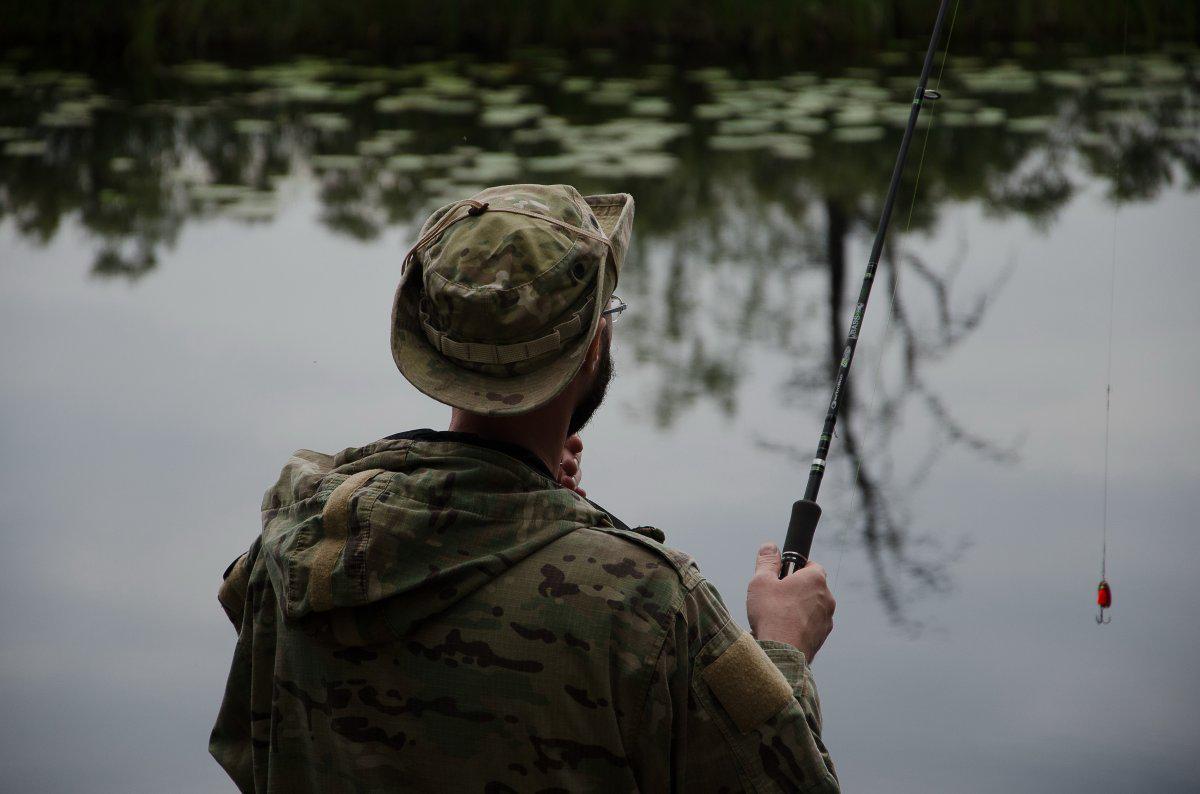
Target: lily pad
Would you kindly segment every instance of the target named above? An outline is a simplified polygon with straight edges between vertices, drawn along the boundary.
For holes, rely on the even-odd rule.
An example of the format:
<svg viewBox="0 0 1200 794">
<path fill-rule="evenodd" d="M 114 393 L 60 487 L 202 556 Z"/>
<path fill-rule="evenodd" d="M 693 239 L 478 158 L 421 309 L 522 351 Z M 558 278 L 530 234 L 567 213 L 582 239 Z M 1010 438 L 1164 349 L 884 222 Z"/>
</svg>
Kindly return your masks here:
<svg viewBox="0 0 1200 794">
<path fill-rule="evenodd" d="M 272 129 L 272 123 L 268 120 L 253 118 L 238 119 L 234 123 L 234 128 L 237 133 L 245 135 L 259 135 L 269 133 Z"/>
<path fill-rule="evenodd" d="M 480 97 L 484 104 L 489 106 L 504 105 L 518 105 L 528 92 L 527 86 L 510 86 L 502 89 L 492 89 L 482 92 Z"/>
<path fill-rule="evenodd" d="M 408 129 L 381 129 L 376 131 L 374 138 L 378 140 L 385 140 L 390 142 L 397 146 L 404 145 L 412 142 L 416 137 L 416 133 Z"/>
<path fill-rule="evenodd" d="M 1003 65 L 991 69 L 976 71 L 960 71 L 959 78 L 970 91 L 983 93 L 1018 94 L 1034 92 L 1037 88 L 1037 80 L 1035 75 L 1018 66 L 1012 65 Z"/>
<path fill-rule="evenodd" d="M 510 181 L 516 179 L 520 172 L 520 161 L 516 156 L 508 153 L 482 153 L 475 157 L 473 164 L 453 170 L 450 175 L 452 179 L 461 182 L 475 182 L 496 184 Z"/>
<path fill-rule="evenodd" d="M 729 119 L 719 122 L 717 126 L 717 134 L 722 136 L 735 135 L 753 135 L 768 132 L 774 128 L 774 122 L 768 119 L 746 118 L 738 118 L 736 119 Z"/>
<path fill-rule="evenodd" d="M 731 79 L 731 76 L 727 68 L 722 67 L 708 67 L 690 70 L 686 74 L 687 77 L 698 82 L 706 82 L 721 81 Z"/>
<path fill-rule="evenodd" d="M 493 62 L 489 63 L 470 64 L 467 68 L 467 72 L 472 78 L 491 85 L 502 85 L 509 82 L 518 75 L 520 68 L 518 64 L 509 62 Z"/>
<path fill-rule="evenodd" d="M 1003 109 L 992 107 L 985 107 L 977 111 L 974 115 L 975 123 L 980 126 L 996 126 L 1004 123 L 1007 117 L 1006 113 Z"/>
<path fill-rule="evenodd" d="M 356 147 L 358 154 L 367 157 L 385 157 L 391 154 L 397 147 L 397 143 L 388 139 L 372 138 L 358 142 Z"/>
<path fill-rule="evenodd" d="M 807 159 L 813 155 L 812 147 L 808 139 L 803 136 L 780 134 L 771 136 L 772 139 L 768 146 L 768 150 L 777 158 L 788 160 L 798 160 Z"/>
<path fill-rule="evenodd" d="M 1147 98 L 1147 93 L 1146 89 L 1140 86 L 1112 86 L 1099 89 L 1097 93 L 1105 101 L 1121 103 L 1132 102 L 1137 102 Z"/>
<path fill-rule="evenodd" d="M 1156 61 L 1144 61 L 1142 68 L 1147 79 L 1152 82 L 1181 82 L 1187 78 L 1187 70 L 1178 64 L 1167 61 Z"/>
<path fill-rule="evenodd" d="M 970 127 L 976 125 L 976 114 L 972 112 L 960 110 L 944 110 L 936 114 L 937 124 L 952 128 L 961 127 Z"/>
<path fill-rule="evenodd" d="M 630 112 L 638 116 L 647 116 L 662 117 L 671 115 L 672 108 L 669 102 L 663 98 L 655 97 L 643 97 L 633 101 L 630 106 Z"/>
<path fill-rule="evenodd" d="M 783 123 L 786 129 L 793 133 L 818 134 L 828 130 L 828 122 L 823 118 L 816 116 L 793 116 L 784 119 Z"/>
<path fill-rule="evenodd" d="M 670 154 L 641 152 L 629 154 L 616 159 L 612 163 L 607 175 L 613 177 L 639 177 L 648 178 L 665 176 L 671 173 L 678 167 L 679 159 Z M 596 176 L 605 176 L 605 174 L 589 174 Z"/>
<path fill-rule="evenodd" d="M 1160 130 L 1160 134 L 1168 140 L 1179 143 L 1187 143 L 1200 141 L 1200 128 L 1195 127 L 1189 128 L 1176 127 L 1174 128 L 1165 128 Z"/>
<path fill-rule="evenodd" d="M 545 113 L 545 108 L 538 104 L 518 104 L 520 105 L 490 107 L 484 111 L 480 118 L 480 122 L 483 126 L 494 127 L 514 127 L 523 126 L 537 119 Z"/>
<path fill-rule="evenodd" d="M 834 115 L 834 124 L 841 126 L 864 126 L 873 124 L 877 118 L 876 110 L 872 105 L 859 104 L 847 104 Z M 904 108 L 907 118 L 908 108 Z"/>
<path fill-rule="evenodd" d="M 877 141 L 883 138 L 886 130 L 880 126 L 849 126 L 835 129 L 832 134 L 834 140 L 845 143 L 864 143 Z"/>
<path fill-rule="evenodd" d="M 697 118 L 707 120 L 716 120 L 725 119 L 735 115 L 736 111 L 734 107 L 728 104 L 720 103 L 707 103 L 695 106 L 693 113 Z"/>
<path fill-rule="evenodd" d="M 386 162 L 386 168 L 391 171 L 406 173 L 411 173 L 423 170 L 428 167 L 428 159 L 424 156 L 413 154 L 399 154 L 391 156 Z"/>
<path fill-rule="evenodd" d="M 626 105 L 632 100 L 633 96 L 632 92 L 617 90 L 602 90 L 586 95 L 586 101 L 596 105 L 613 107 Z"/>
<path fill-rule="evenodd" d="M 219 63 L 198 61 L 194 61 L 174 67 L 176 75 L 186 82 L 208 85 L 223 85 L 244 79 L 245 75 L 239 71 Z"/>
<path fill-rule="evenodd" d="M 382 97 L 375 102 L 376 111 L 386 113 L 410 111 L 444 115 L 467 115 L 476 111 L 476 104 L 473 100 L 467 99 L 447 98 L 427 93 L 413 92 L 395 96 Z"/>
<path fill-rule="evenodd" d="M 90 109 L 86 107 L 68 106 L 69 103 L 64 103 L 54 110 L 43 113 L 39 116 L 39 125 L 55 128 L 83 128 L 91 126 L 93 122 Z"/>
<path fill-rule="evenodd" d="M 1144 111 L 1136 108 L 1128 108 L 1124 109 L 1103 111 L 1098 114 L 1098 118 L 1105 122 L 1121 126 L 1132 126 L 1140 124 L 1147 121 L 1149 117 Z"/>
<path fill-rule="evenodd" d="M 569 94 L 582 94 L 591 91 L 595 85 L 595 81 L 589 77 L 582 77 L 575 76 L 565 78 L 560 85 L 560 90 Z"/>
<path fill-rule="evenodd" d="M 905 105 L 891 104 L 881 110 L 879 114 L 879 121 L 895 127 L 903 127 L 907 125 L 910 117 L 912 108 L 911 104 Z M 927 106 L 925 110 L 917 117 L 917 129 L 925 129 L 934 123 L 934 117 L 940 120 L 941 115 L 935 107 L 931 108 Z M 848 125 L 852 126 L 865 126 L 863 125 Z"/>
<path fill-rule="evenodd" d="M 771 136 L 763 134 L 757 135 L 740 135 L 714 134 L 707 139 L 708 148 L 719 151 L 747 151 L 768 148 L 771 143 Z"/>
<path fill-rule="evenodd" d="M 1029 116 L 1031 117 L 1010 118 L 1007 125 L 1009 130 L 1016 133 L 1029 134 L 1042 134 L 1048 132 L 1055 124 L 1056 118 L 1052 116 Z"/>
<path fill-rule="evenodd" d="M 309 126 L 326 133 L 339 132 L 348 129 L 350 125 L 349 119 L 340 114 L 331 112 L 323 112 L 319 113 L 311 113 L 303 117 L 304 122 Z"/>
<path fill-rule="evenodd" d="M 327 154 L 325 155 L 315 155 L 310 158 L 310 164 L 316 170 L 344 171 L 357 169 L 362 163 L 362 158 L 356 155 L 336 154 Z"/>
<path fill-rule="evenodd" d="M 425 87 L 431 93 L 445 96 L 464 97 L 474 95 L 476 91 L 476 87 L 472 81 L 458 75 L 446 73 L 432 73 L 427 77 Z"/>
<path fill-rule="evenodd" d="M 1090 81 L 1086 74 L 1074 71 L 1054 70 L 1041 73 L 1041 77 L 1042 81 L 1056 88 L 1078 90 L 1087 87 Z"/>
<path fill-rule="evenodd" d="M 525 166 L 531 171 L 541 173 L 558 173 L 567 172 L 577 169 L 582 161 L 578 155 L 568 154 L 549 156 L 533 157 L 525 159 Z"/>
<path fill-rule="evenodd" d="M 47 145 L 45 141 L 24 139 L 26 140 L 11 140 L 6 143 L 3 151 L 6 156 L 15 157 L 41 157 L 47 152 Z"/>
<path fill-rule="evenodd" d="M 441 206 L 459 201 L 472 196 L 484 190 L 487 186 L 476 184 L 462 184 L 443 179 L 434 179 L 425 181 L 424 188 L 432 197 L 429 205 L 436 206 Z"/>
<path fill-rule="evenodd" d="M 1102 70 L 1096 73 L 1095 77 L 1100 83 L 1108 85 L 1121 85 L 1131 82 L 1131 76 L 1128 70 L 1122 68 L 1114 69 L 1111 68 Z"/>
<path fill-rule="evenodd" d="M 557 139 L 558 135 L 554 129 L 550 129 L 543 127 L 537 127 L 535 128 L 525 128 L 514 130 L 512 134 L 512 139 L 515 143 L 532 145 L 549 143 Z"/>
</svg>

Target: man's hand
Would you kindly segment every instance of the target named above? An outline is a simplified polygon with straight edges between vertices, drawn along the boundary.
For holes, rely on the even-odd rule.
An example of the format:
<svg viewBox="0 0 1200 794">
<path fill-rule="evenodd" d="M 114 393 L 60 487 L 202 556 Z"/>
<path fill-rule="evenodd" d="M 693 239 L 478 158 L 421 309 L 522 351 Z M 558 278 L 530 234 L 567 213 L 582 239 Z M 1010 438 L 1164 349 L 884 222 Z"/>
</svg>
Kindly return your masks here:
<svg viewBox="0 0 1200 794">
<path fill-rule="evenodd" d="M 583 448 L 583 443 L 578 435 L 573 435 L 567 438 L 562 454 L 559 469 L 557 473 L 558 482 L 563 486 L 576 492 L 580 495 L 586 497 L 586 491 L 577 485 L 582 477 L 581 460 Z"/>
<path fill-rule="evenodd" d="M 791 645 L 804 653 L 806 661 L 810 663 L 832 630 L 832 618 L 835 608 L 835 600 L 827 585 L 825 568 L 810 561 L 806 566 L 782 580 L 778 578 L 782 563 L 780 550 L 774 543 L 765 543 L 758 550 L 755 573 L 749 584 L 747 594 L 747 613 L 752 632 L 757 639 L 781 642 Z"/>
</svg>

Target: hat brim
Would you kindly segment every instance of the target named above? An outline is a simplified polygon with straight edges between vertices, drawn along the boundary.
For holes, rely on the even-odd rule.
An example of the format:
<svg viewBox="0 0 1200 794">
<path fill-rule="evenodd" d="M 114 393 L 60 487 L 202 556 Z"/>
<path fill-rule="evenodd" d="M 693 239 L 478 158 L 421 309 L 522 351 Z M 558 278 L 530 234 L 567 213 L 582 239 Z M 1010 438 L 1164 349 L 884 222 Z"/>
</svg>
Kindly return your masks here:
<svg viewBox="0 0 1200 794">
<path fill-rule="evenodd" d="M 393 358 L 401 373 L 421 392 L 438 401 L 472 413 L 491 416 L 518 415 L 540 407 L 561 393 L 580 370 L 588 347 L 598 330 L 602 314 L 615 287 L 632 232 L 633 200 L 627 193 L 583 197 L 612 244 L 612 258 L 598 273 L 592 311 L 585 333 L 571 340 L 557 356 L 538 369 L 522 374 L 501 377 L 478 372 L 461 366 L 434 348 L 421 327 L 419 309 L 422 287 L 419 267 L 415 262 L 406 268 L 396 292 L 392 310 L 391 345 Z"/>
</svg>

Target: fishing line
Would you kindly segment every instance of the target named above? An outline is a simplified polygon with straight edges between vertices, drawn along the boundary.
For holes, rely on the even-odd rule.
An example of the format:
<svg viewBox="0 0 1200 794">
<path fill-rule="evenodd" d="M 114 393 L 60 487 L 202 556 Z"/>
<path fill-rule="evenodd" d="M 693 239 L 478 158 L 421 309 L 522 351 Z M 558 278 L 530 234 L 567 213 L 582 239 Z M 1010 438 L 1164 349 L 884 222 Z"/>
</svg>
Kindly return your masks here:
<svg viewBox="0 0 1200 794">
<path fill-rule="evenodd" d="M 876 409 L 882 366 L 894 319 L 894 306 L 900 280 L 893 274 L 888 311 L 872 383 L 868 416 L 872 415 Z M 915 205 L 929 141 L 936 117 L 937 102 L 930 106 L 928 117 L 929 121 L 924 135 L 904 230 L 905 237 L 910 232 Z M 948 58 L 960 0 L 955 1 L 943 55 L 935 82 L 934 91 L 940 93 L 940 85 Z M 847 543 L 846 533 L 842 532 L 838 540 L 838 554 L 831 586 L 836 586 Z M 862 463 L 862 452 L 856 456 L 855 472 L 852 482 L 852 489 L 857 488 L 860 482 Z M 896 258 L 893 253 L 889 260 L 894 273 L 897 266 Z"/>
<path fill-rule="evenodd" d="M 886 240 L 886 235 L 903 177 L 910 149 L 923 105 L 940 98 L 940 93 L 927 87 L 938 49 L 949 0 L 940 0 L 928 47 L 923 58 L 920 73 L 881 210 L 880 217 L 864 273 L 842 356 L 838 363 L 832 393 L 821 429 L 815 454 L 810 467 L 803 497 L 793 503 L 782 555 L 779 578 L 785 578 L 806 565 L 822 510 L 817 500 L 824 475 L 840 409 L 848 393 L 848 379 Z"/>
<path fill-rule="evenodd" d="M 1096 619 L 1098 624 L 1107 624 L 1112 618 L 1106 618 L 1104 612 L 1112 604 L 1112 595 L 1106 579 L 1108 524 L 1110 441 L 1113 342 L 1115 319 L 1115 283 L 1117 268 L 1117 247 L 1120 204 L 1119 194 L 1114 202 L 1113 212 L 1110 275 L 1110 304 L 1109 308 L 1106 373 L 1104 452 L 1103 478 L 1101 578 L 1097 598 L 1099 609 Z M 1122 62 L 1126 63 L 1128 39 L 1128 2 L 1124 3 Z M 1118 149 L 1115 156 L 1114 173 L 1114 189 L 1119 192 L 1122 160 Z"/>
<path fill-rule="evenodd" d="M 1112 364 L 1113 315 L 1115 308 L 1116 246 L 1117 226 L 1117 217 L 1114 211 L 1113 231 L 1112 260 L 1110 271 L 1110 304 L 1107 360 L 1105 416 L 1104 455 L 1102 525 L 1102 556 L 1101 579 L 1106 580 L 1106 564 L 1108 521 L 1109 464 Z"/>
</svg>

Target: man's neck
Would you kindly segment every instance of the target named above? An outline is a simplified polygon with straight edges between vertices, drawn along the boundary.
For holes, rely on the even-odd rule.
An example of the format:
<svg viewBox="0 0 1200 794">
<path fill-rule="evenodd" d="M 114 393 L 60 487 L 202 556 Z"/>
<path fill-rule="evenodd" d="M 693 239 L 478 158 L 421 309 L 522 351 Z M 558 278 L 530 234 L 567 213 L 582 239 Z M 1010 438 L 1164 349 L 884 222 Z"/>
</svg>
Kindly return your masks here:
<svg viewBox="0 0 1200 794">
<path fill-rule="evenodd" d="M 530 413 L 508 417 L 488 417 L 453 409 L 449 431 L 471 433 L 486 439 L 514 444 L 526 449 L 543 461 L 552 475 L 558 471 L 565 442 L 570 415 L 555 405 L 555 401 Z"/>
</svg>

